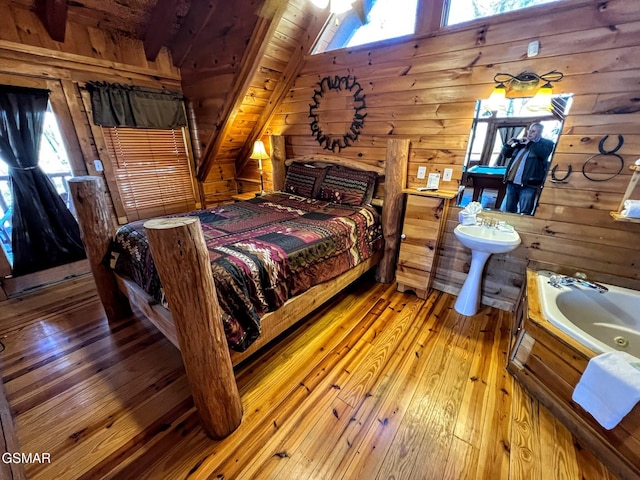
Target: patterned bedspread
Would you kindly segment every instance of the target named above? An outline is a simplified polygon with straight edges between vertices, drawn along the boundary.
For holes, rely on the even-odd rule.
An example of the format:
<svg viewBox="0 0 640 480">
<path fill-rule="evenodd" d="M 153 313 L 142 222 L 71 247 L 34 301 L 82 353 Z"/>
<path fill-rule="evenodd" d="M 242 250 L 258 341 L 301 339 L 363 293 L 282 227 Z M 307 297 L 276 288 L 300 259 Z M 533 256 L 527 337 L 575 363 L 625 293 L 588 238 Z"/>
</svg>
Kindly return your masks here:
<svg viewBox="0 0 640 480">
<path fill-rule="evenodd" d="M 275 310 L 289 298 L 303 292 L 314 285 L 332 279 L 373 255 L 383 244 L 379 214 L 370 206 L 353 207 L 279 193 L 275 193 L 246 201 L 187 214 L 200 218 L 209 253 L 219 302 L 223 312 L 223 322 L 230 349 L 244 351 L 260 335 L 260 319 L 265 313 Z M 150 255 L 142 220 L 120 227 L 111 248 L 111 265 L 117 272 L 128 276 L 158 301 L 164 304 L 162 288 Z"/>
</svg>

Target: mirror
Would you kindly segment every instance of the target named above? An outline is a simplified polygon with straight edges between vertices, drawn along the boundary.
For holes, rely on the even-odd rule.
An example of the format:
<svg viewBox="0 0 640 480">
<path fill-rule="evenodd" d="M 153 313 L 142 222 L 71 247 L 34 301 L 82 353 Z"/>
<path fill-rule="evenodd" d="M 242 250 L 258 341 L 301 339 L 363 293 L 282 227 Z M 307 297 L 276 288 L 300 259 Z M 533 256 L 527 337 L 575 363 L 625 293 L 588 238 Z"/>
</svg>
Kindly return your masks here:
<svg viewBox="0 0 640 480">
<path fill-rule="evenodd" d="M 470 201 L 479 201 L 485 209 L 532 215 L 543 187 L 564 122 L 572 101 L 572 94 L 553 95 L 551 109 L 542 111 L 527 108 L 531 98 L 509 98 L 504 109 L 492 110 L 487 100 L 480 100 L 476 102 L 475 114 L 466 154 L 460 191 L 458 197 L 458 206 L 465 207 Z M 509 166 L 509 181 L 504 181 Z"/>
</svg>

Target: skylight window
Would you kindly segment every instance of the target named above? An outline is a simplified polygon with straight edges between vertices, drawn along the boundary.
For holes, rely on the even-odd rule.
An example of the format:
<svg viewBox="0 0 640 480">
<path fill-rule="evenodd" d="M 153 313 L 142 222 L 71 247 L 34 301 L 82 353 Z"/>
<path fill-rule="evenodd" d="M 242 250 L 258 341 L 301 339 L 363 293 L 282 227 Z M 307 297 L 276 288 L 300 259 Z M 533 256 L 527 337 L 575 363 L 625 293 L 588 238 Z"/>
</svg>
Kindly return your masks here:
<svg viewBox="0 0 640 480">
<path fill-rule="evenodd" d="M 401 36 L 413 34 L 415 30 L 417 4 L 417 0 L 377 0 L 368 15 L 368 22 L 356 30 L 346 46 L 350 47 L 364 44 L 386 39 L 396 38 Z"/>
<path fill-rule="evenodd" d="M 369 2 L 364 2 L 367 22 L 363 24 L 361 19 L 354 9 L 340 15 L 334 15 L 330 23 L 330 28 L 325 29 L 317 46 L 313 53 L 319 53 L 346 47 L 351 47 L 412 34 L 415 33 L 417 5 L 418 0 L 377 0 Z"/>
<path fill-rule="evenodd" d="M 446 17 L 445 25 L 449 26 L 480 18 L 509 12 L 547 3 L 553 2 L 558 0 L 448 0 L 448 11 Z"/>
</svg>

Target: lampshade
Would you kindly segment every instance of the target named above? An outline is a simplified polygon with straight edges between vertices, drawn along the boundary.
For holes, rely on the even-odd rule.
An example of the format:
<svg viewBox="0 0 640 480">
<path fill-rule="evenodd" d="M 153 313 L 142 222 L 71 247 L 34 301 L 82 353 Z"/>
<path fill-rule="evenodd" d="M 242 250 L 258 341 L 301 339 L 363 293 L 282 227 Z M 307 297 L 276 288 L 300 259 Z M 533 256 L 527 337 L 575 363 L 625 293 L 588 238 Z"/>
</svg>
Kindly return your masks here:
<svg viewBox="0 0 640 480">
<path fill-rule="evenodd" d="M 486 103 L 487 108 L 491 111 L 504 110 L 506 109 L 507 102 L 506 97 L 506 89 L 504 83 L 499 83 L 494 89 Z"/>
<path fill-rule="evenodd" d="M 327 7 L 329 3 L 329 0 L 311 0 L 312 3 L 317 7 L 321 9 L 323 9 Z"/>
<path fill-rule="evenodd" d="M 552 86 L 550 82 L 547 82 L 537 91 L 535 95 L 527 104 L 527 108 L 532 111 L 551 111 L 552 91 Z"/>
<path fill-rule="evenodd" d="M 254 143 L 252 155 L 251 153 L 250 158 L 252 159 L 256 159 L 261 160 L 270 158 L 266 151 L 264 143 L 260 140 L 256 140 Z"/>
</svg>

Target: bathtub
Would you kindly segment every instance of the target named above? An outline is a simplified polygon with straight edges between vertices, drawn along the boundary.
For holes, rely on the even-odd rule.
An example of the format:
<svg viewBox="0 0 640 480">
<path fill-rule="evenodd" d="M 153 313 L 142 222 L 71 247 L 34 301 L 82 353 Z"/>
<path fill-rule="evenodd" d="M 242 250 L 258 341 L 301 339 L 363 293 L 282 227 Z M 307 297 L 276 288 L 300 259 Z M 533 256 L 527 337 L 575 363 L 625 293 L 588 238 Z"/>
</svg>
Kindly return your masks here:
<svg viewBox="0 0 640 480">
<path fill-rule="evenodd" d="M 615 350 L 624 351 L 640 359 L 640 292 L 604 284 L 610 290 L 605 293 L 600 293 L 594 289 L 576 285 L 556 287 L 549 284 L 549 279 L 553 272 L 537 271 L 537 277 L 542 313 L 549 322 L 596 353 L 602 353 Z"/>
</svg>

